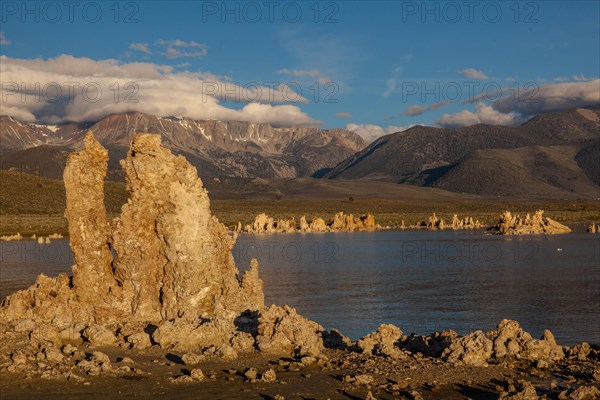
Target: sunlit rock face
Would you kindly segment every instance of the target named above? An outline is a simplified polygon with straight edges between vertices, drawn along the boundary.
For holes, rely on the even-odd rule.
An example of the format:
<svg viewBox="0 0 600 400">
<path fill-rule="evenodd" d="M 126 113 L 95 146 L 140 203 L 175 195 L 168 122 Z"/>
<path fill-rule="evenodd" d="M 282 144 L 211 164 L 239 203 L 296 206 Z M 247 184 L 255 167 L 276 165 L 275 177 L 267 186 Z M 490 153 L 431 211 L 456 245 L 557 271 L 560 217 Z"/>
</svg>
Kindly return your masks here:
<svg viewBox="0 0 600 400">
<path fill-rule="evenodd" d="M 231 252 L 235 239 L 211 213 L 208 195 L 194 169 L 182 156 L 175 156 L 160 144 L 160 135 L 138 134 L 133 141 L 126 159 L 122 161 L 129 197 L 128 203 L 123 206 L 121 215 L 109 225 L 104 207 L 103 185 L 108 159 L 107 151 L 89 133 L 83 149 L 70 155 L 64 176 L 67 199 L 66 216 L 69 222 L 70 239 L 75 261 L 72 281 L 64 273 L 56 278 L 40 276 L 33 286 L 9 297 L 1 310 L 6 321 L 26 317 L 62 326 L 77 322 L 106 324 L 137 321 L 154 322 L 176 319 L 196 322 L 199 318 L 232 317 L 246 310 L 258 310 L 264 307 L 263 287 L 258 275 L 258 264 L 254 261 L 249 271 L 240 279 Z"/>
<path fill-rule="evenodd" d="M 532 218 L 528 213 L 524 219 L 518 215 L 514 215 L 509 211 L 503 211 L 497 224 L 490 229 L 490 231 L 496 234 L 508 235 L 531 234 L 559 234 L 572 232 L 570 228 L 554 220 L 543 216 L 544 212 L 543 210 L 537 210 Z"/>
</svg>

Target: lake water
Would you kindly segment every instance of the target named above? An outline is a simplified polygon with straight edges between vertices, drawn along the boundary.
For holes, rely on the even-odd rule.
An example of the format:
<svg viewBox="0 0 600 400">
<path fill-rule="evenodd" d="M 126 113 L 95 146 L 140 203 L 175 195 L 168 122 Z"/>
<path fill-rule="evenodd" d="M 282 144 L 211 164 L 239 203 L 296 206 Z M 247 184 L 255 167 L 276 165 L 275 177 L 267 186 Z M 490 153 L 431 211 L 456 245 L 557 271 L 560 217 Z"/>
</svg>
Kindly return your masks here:
<svg viewBox="0 0 600 400">
<path fill-rule="evenodd" d="M 526 330 L 539 337 L 545 328 L 551 329 L 560 344 L 571 345 L 583 341 L 600 343 L 600 243 L 598 236 L 584 233 L 550 236 L 521 236 L 515 237 L 487 236 L 475 231 L 384 231 L 367 233 L 284 234 L 274 235 L 240 235 L 233 252 L 240 271 L 246 269 L 250 259 L 259 258 L 261 276 L 265 283 L 266 304 L 288 304 L 296 308 L 298 312 L 328 328 L 336 327 L 354 339 L 375 330 L 380 323 L 393 323 L 406 332 L 428 333 L 438 330 L 453 329 L 463 333 L 476 329 L 491 330 L 503 318 L 516 319 Z M 67 240 L 56 240 L 45 246 L 32 241 L 0 243 L 0 297 L 31 285 L 39 271 L 51 275 L 70 270 L 72 259 Z"/>
</svg>

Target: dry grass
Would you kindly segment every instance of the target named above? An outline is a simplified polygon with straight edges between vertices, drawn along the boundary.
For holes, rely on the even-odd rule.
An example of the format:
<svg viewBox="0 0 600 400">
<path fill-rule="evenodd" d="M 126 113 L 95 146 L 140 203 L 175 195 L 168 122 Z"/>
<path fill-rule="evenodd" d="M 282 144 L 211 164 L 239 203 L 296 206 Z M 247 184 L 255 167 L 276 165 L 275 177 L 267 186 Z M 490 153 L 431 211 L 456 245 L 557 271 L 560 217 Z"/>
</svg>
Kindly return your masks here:
<svg viewBox="0 0 600 400">
<path fill-rule="evenodd" d="M 322 198 L 318 199 L 300 198 L 267 199 L 257 200 L 213 200 L 211 204 L 212 210 L 223 223 L 232 228 L 239 221 L 245 224 L 252 222 L 257 214 L 264 212 L 275 218 L 299 218 L 304 214 L 309 220 L 314 216 L 329 217 L 339 211 L 356 214 L 371 213 L 375 215 L 377 222 L 383 225 L 393 225 L 404 220 L 406 224 L 412 224 L 425 219 L 433 212 L 446 219 L 451 219 L 454 213 L 464 216 L 470 216 L 490 224 L 495 222 L 500 212 L 506 209 L 522 214 L 543 208 L 548 216 L 561 222 L 600 222 L 600 202 L 592 200 L 552 200 L 540 201 L 493 199 L 470 199 L 452 194 L 442 199 L 425 199 L 421 196 L 415 199 L 412 193 L 399 199 L 381 199 L 358 197 L 351 201 L 347 198 Z M 60 233 L 67 234 L 67 222 L 63 216 L 65 204 L 64 187 L 60 181 L 9 171 L 0 171 L 0 235 L 13 234 L 19 231 L 22 235 Z M 107 182 L 105 189 L 105 200 L 110 219 L 114 218 L 120 211 L 120 207 L 127 201 L 127 194 L 123 183 Z"/>
</svg>

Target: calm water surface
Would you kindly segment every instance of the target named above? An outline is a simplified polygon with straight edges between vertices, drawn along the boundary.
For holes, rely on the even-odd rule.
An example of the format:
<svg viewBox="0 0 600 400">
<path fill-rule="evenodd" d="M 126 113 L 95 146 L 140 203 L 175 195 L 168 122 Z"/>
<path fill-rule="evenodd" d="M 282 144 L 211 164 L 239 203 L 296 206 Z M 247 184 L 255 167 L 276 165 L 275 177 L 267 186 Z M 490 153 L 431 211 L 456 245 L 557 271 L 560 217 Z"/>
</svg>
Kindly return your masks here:
<svg viewBox="0 0 600 400">
<path fill-rule="evenodd" d="M 482 235 L 473 231 L 406 231 L 396 232 L 251 235 L 240 235 L 233 251 L 238 266 L 243 271 L 252 257 L 259 258 L 261 276 L 265 283 L 266 303 L 289 304 L 305 316 L 318 322 L 327 328 L 336 327 L 354 339 L 374 330 L 380 323 L 393 323 L 406 332 L 429 333 L 436 330 L 454 329 L 463 333 L 475 329 L 491 330 L 503 318 L 516 319 L 527 330 L 538 337 L 546 327 L 553 332 L 561 344 L 571 345 L 581 341 L 600 343 L 600 242 L 597 235 L 578 233 L 564 235 L 507 237 Z M 52 276 L 71 269 L 72 259 L 67 240 L 56 240 L 48 245 L 39 245 L 32 241 L 0 243 L 0 297 L 31 284 L 40 271 Z"/>
</svg>

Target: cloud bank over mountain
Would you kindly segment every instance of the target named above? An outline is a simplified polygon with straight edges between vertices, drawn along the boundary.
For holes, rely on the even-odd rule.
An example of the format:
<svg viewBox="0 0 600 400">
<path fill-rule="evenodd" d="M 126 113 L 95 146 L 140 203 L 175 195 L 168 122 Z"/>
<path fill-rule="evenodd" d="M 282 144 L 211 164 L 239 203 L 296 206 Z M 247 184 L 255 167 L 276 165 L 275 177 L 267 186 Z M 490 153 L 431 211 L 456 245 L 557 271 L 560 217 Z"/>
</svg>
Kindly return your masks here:
<svg viewBox="0 0 600 400">
<path fill-rule="evenodd" d="M 532 86 L 519 92 L 507 88 L 502 92 L 507 94 L 496 101 L 485 104 L 483 97 L 475 98 L 475 111 L 463 110 L 454 114 L 444 114 L 436 121 L 440 125 L 446 127 L 464 127 L 481 123 L 495 125 L 516 126 L 541 113 L 558 112 L 572 108 L 592 106 L 600 103 L 600 79 L 595 79 L 584 82 L 570 82 Z"/>
<path fill-rule="evenodd" d="M 238 84 L 225 77 L 221 77 L 208 73 L 183 71 L 178 73 L 172 66 L 143 62 L 126 63 L 111 59 L 98 61 L 89 58 L 62 55 L 52 59 L 19 59 L 1 56 L 2 89 L 1 87 L 2 113 L 30 122 L 54 124 L 69 121 L 79 122 L 97 120 L 108 114 L 130 111 L 138 111 L 161 116 L 184 116 L 197 119 L 238 120 L 259 123 L 268 123 L 278 126 L 320 126 L 320 121 L 311 118 L 295 104 L 309 102 L 284 84 L 276 85 L 253 83 Z"/>
</svg>

